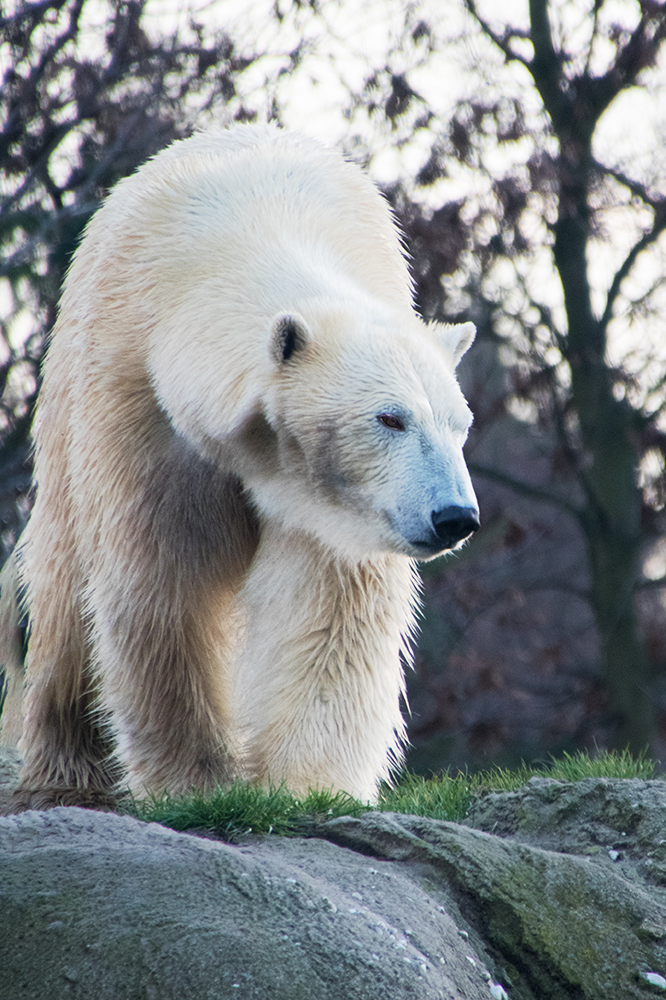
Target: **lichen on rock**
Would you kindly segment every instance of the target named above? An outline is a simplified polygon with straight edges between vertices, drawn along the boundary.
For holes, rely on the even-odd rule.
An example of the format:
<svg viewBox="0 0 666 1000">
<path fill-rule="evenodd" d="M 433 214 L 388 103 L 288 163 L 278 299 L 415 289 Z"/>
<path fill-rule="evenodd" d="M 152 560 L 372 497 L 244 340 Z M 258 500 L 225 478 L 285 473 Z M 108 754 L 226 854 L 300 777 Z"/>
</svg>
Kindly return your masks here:
<svg viewBox="0 0 666 1000">
<path fill-rule="evenodd" d="M 67 807 L 0 818 L 0 1000 L 44 1000 L 70 996 L 85 1000 L 253 997 L 264 1000 L 573 1000 L 627 1000 L 663 995 L 666 978 L 666 891 L 663 873 L 666 821 L 666 784 L 660 781 L 592 779 L 570 783 L 535 778 L 519 791 L 488 794 L 475 803 L 465 825 L 393 813 L 372 812 L 320 822 L 307 838 L 249 834 L 232 845 L 213 838 L 180 833 L 126 816 Z M 0 757 L 0 791 L 16 780 L 17 756 Z"/>
</svg>

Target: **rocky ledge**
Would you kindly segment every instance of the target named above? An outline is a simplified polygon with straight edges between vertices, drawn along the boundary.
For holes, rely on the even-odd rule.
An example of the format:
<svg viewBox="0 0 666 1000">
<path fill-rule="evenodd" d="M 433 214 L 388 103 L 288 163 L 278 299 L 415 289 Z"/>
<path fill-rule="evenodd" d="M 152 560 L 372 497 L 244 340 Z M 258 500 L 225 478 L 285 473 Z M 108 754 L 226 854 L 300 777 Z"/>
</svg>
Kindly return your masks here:
<svg viewBox="0 0 666 1000">
<path fill-rule="evenodd" d="M 620 1000 L 666 996 L 666 781 L 591 779 L 573 784 L 535 778 L 519 792 L 488 795 L 477 802 L 464 825 L 390 813 L 330 820 L 307 839 L 249 835 L 234 845 L 113 814 L 63 808 L 0 817 L 0 1000 L 184 1000 L 243 1000 L 459 1000 Z"/>
</svg>

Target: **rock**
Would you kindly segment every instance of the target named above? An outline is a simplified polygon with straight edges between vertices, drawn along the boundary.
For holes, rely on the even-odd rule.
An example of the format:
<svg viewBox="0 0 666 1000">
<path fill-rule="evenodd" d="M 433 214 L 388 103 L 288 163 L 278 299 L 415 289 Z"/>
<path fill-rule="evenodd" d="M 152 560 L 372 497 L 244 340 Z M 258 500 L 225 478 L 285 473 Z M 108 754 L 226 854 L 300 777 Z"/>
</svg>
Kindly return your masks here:
<svg viewBox="0 0 666 1000">
<path fill-rule="evenodd" d="M 616 853 L 615 861 L 652 859 L 652 882 L 666 887 L 666 782 L 662 780 L 616 779 L 593 778 L 571 783 L 536 777 L 516 792 L 487 794 L 474 803 L 465 824 L 502 836 L 559 852 L 604 857 L 611 851 Z"/>
<path fill-rule="evenodd" d="M 268 998 L 272 1000 L 427 1000 L 461 998 L 490 1000 L 489 977 L 482 958 L 460 934 L 449 912 L 406 871 L 389 862 L 371 862 L 363 855 L 318 839 L 254 837 L 237 846 L 172 831 L 128 817 L 58 807 L 48 812 L 28 812 L 0 820 L 0 997 L 4 1000 L 56 1000 L 71 996 L 78 1000 Z"/>
<path fill-rule="evenodd" d="M 666 893 L 664 874 L 666 835 L 666 783 L 593 779 L 573 784 L 535 778 L 518 792 L 487 795 L 475 804 L 465 825 L 388 813 L 328 820 L 309 839 L 250 835 L 233 845 L 108 813 L 65 808 L 0 817 L 0 1000 L 191 1000 L 251 998 L 255 1000 L 571 1000 L 629 1000 L 664 995 L 666 979 Z M 0 784 L 15 781 L 17 757 L 0 756 Z"/>
<path fill-rule="evenodd" d="M 661 901 L 665 900 L 666 878 L 666 784 L 663 780 L 613 779 L 596 778 L 570 783 L 541 778 L 534 778 L 517 792 L 486 795 L 475 803 L 466 821 L 469 825 L 521 843 L 544 847 L 553 851 L 586 856 L 621 875 L 634 884 L 643 884 L 646 891 Z"/>
<path fill-rule="evenodd" d="M 508 840 L 461 825 L 422 818 L 374 813 L 358 819 L 336 819 L 327 824 L 326 835 L 335 842 L 376 857 L 399 861 L 400 867 L 443 888 L 450 911 L 460 926 L 470 927 L 470 939 L 495 957 L 504 974 L 511 1000 L 624 1000 L 646 996 L 644 974 L 650 972 L 662 975 L 666 969 L 666 892 L 647 885 L 634 871 L 629 878 L 609 861 L 548 851 L 517 840 Z"/>
</svg>

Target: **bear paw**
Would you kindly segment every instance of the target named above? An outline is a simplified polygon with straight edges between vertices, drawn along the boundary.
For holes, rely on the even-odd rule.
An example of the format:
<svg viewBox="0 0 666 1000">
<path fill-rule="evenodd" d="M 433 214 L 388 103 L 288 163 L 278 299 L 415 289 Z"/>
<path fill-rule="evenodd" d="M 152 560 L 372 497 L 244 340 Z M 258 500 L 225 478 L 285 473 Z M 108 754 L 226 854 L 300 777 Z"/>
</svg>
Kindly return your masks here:
<svg viewBox="0 0 666 1000">
<path fill-rule="evenodd" d="M 82 808 L 104 811 L 112 811 L 117 809 L 122 795 L 108 789 L 82 788 L 63 786 L 48 786 L 32 788 L 19 786 L 14 792 L 11 799 L 11 810 L 17 813 L 29 810 L 44 810 L 60 806 L 76 806 Z"/>
</svg>

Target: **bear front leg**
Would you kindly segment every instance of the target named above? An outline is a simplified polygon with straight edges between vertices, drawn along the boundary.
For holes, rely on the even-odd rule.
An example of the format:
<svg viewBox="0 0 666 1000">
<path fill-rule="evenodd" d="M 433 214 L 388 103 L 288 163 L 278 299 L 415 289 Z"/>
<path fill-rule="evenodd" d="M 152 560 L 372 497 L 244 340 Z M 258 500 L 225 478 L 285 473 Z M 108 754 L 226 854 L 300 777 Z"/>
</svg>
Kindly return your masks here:
<svg viewBox="0 0 666 1000">
<path fill-rule="evenodd" d="M 404 691 L 403 658 L 409 659 L 418 587 L 412 561 L 402 556 L 380 555 L 356 564 L 347 563 L 309 537 L 283 534 L 267 527 L 241 597 L 247 621 L 247 640 L 238 662 L 236 695 L 249 774 L 264 784 L 284 784 L 298 795 L 316 787 L 345 791 L 367 802 L 376 800 L 378 786 L 402 760 L 406 731 L 399 704 Z"/>
</svg>

